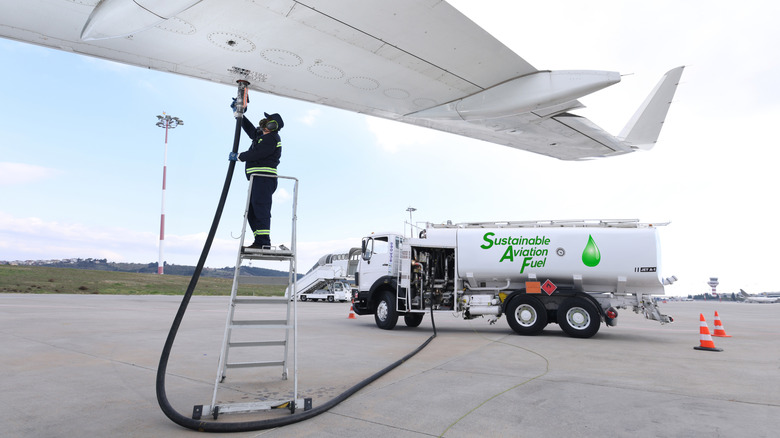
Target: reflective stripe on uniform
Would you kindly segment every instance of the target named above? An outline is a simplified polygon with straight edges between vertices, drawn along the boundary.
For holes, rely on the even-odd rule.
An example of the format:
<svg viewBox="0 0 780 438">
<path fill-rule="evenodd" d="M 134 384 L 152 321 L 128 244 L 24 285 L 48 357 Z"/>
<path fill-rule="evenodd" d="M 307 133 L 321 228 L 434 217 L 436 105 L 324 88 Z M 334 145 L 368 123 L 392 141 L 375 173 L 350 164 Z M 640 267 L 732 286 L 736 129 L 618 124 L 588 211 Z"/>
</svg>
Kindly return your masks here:
<svg viewBox="0 0 780 438">
<path fill-rule="evenodd" d="M 257 230 L 255 231 L 254 232 L 254 236 L 270 236 L 270 230 Z"/>
<path fill-rule="evenodd" d="M 276 168 L 268 167 L 253 167 L 245 169 L 247 174 L 254 173 L 267 173 L 276 175 L 277 174 L 277 170 Z"/>
</svg>

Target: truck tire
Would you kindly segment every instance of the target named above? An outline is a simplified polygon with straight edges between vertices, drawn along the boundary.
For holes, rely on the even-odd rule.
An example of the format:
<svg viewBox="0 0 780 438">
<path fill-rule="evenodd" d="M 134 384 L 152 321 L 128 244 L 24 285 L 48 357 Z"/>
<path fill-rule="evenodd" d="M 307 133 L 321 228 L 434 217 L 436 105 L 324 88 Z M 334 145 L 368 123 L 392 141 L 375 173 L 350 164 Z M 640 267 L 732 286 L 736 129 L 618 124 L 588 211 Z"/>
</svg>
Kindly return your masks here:
<svg viewBox="0 0 780 438">
<path fill-rule="evenodd" d="M 333 296 L 328 296 L 327 299 L 327 301 L 332 303 L 333 302 L 335 301 Z"/>
<path fill-rule="evenodd" d="M 303 302 L 307 301 L 307 296 L 305 295 L 300 295 L 299 298 L 299 300 Z"/>
<path fill-rule="evenodd" d="M 375 313 L 375 320 L 376 324 L 380 329 L 391 330 L 396 326 L 398 318 L 398 314 L 395 308 L 395 302 L 393 295 L 390 291 L 386 291 L 381 294 Z"/>
<path fill-rule="evenodd" d="M 563 331 L 571 337 L 580 338 L 588 338 L 593 336 L 598 332 L 600 323 L 600 317 L 594 305 L 586 299 L 579 297 L 572 297 L 563 302 L 557 311 L 557 321 Z"/>
<path fill-rule="evenodd" d="M 421 323 L 425 314 L 419 313 L 408 313 L 404 315 L 404 321 L 407 327 L 412 327 L 410 328 L 418 327 Z"/>
<path fill-rule="evenodd" d="M 522 294 L 511 299 L 506 309 L 507 320 L 511 328 L 519 335 L 535 335 L 541 332 L 547 326 L 547 312 L 543 304 L 537 298 Z"/>
</svg>

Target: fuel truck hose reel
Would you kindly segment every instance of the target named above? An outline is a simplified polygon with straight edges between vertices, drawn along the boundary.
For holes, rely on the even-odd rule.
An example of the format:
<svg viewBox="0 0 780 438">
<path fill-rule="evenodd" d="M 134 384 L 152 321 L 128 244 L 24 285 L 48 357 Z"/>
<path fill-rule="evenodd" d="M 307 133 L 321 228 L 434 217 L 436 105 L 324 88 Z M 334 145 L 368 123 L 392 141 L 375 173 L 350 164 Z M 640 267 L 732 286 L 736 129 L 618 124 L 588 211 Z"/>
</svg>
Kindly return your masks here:
<svg viewBox="0 0 780 438">
<path fill-rule="evenodd" d="M 212 245 L 222 214 L 235 168 L 236 161 L 229 161 L 228 169 L 213 221 L 199 259 L 175 317 L 162 351 L 156 377 L 156 393 L 159 406 L 165 415 L 175 423 L 183 427 L 202 432 L 240 432 L 261 430 L 289 425 L 314 417 L 327 411 L 377 379 L 411 358 L 431 342 L 437 336 L 432 310 L 431 317 L 434 333 L 424 343 L 402 358 L 355 385 L 336 397 L 315 408 L 285 417 L 262 420 L 235 422 L 223 422 L 196 420 L 177 412 L 169 402 L 165 388 L 165 380 L 167 367 L 174 341 Z M 248 101 L 248 90 L 249 82 L 239 79 L 235 110 L 236 122 L 232 152 L 237 154 L 242 130 L 242 120 Z"/>
</svg>

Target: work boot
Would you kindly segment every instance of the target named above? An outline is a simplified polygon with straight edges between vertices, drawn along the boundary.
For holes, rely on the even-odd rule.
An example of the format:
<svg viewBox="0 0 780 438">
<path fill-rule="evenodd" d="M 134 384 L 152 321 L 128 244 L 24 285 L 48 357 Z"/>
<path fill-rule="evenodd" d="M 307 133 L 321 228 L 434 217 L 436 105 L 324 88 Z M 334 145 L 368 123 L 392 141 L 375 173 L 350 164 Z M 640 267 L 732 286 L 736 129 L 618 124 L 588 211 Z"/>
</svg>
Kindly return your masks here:
<svg viewBox="0 0 780 438">
<path fill-rule="evenodd" d="M 260 240 L 256 240 L 249 246 L 243 248 L 248 249 L 259 249 L 261 250 L 266 249 L 271 249 L 270 240 L 264 241 Z"/>
</svg>

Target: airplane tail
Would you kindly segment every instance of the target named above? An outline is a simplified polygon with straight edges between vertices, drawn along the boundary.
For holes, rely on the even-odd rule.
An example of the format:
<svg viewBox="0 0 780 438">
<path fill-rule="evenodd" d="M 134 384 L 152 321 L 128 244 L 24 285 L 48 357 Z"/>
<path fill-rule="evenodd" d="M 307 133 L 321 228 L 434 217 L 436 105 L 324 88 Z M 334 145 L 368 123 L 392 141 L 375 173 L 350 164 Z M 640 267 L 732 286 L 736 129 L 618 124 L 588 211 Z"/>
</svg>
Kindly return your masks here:
<svg viewBox="0 0 780 438">
<path fill-rule="evenodd" d="M 636 112 L 623 129 L 618 138 L 633 147 L 645 150 L 649 150 L 655 145 L 682 74 L 684 66 L 680 66 L 667 72 Z"/>
</svg>

